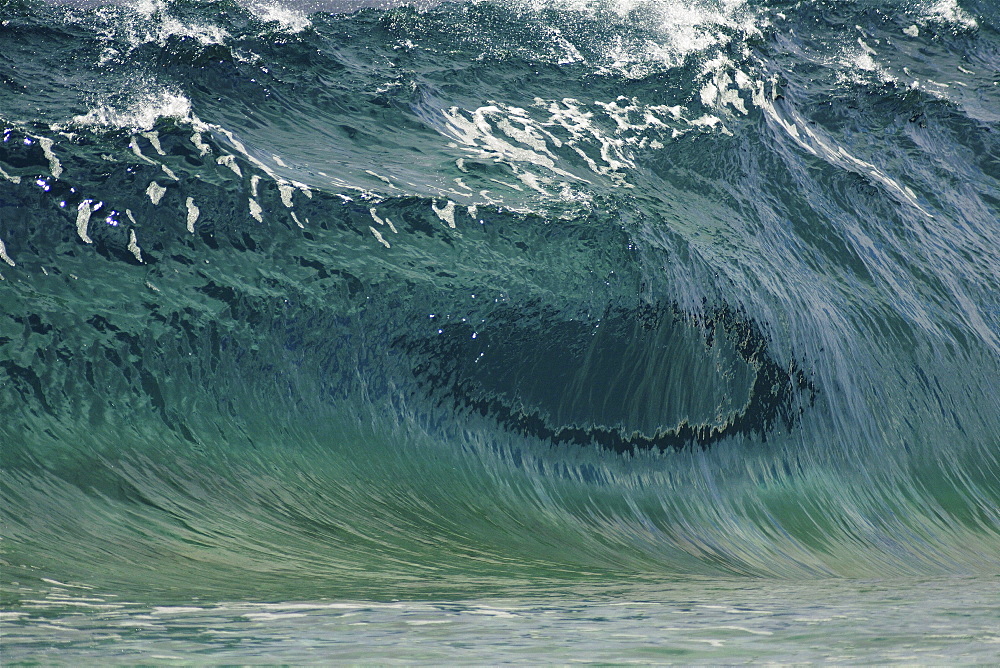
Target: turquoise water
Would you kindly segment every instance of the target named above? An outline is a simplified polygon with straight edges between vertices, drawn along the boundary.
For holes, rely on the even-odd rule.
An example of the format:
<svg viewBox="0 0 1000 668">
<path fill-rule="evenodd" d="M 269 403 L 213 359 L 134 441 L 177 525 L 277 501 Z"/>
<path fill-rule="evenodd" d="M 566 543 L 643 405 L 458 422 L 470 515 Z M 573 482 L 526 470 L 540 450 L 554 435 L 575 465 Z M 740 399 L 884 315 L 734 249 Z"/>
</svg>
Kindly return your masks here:
<svg viewBox="0 0 1000 668">
<path fill-rule="evenodd" d="M 1000 15 L 987 0 L 469 2 L 422 5 L 283 4 L 198 0 L 65 4 L 20 0 L 0 6 L 0 587 L 4 663 L 35 662 L 566 661 L 987 663 L 996 659 L 996 577 L 1000 570 Z"/>
<path fill-rule="evenodd" d="M 372 602 L 347 600 L 277 603 L 220 602 L 154 606 L 138 605 L 51 581 L 16 613 L 6 613 L 7 662 L 33 661 L 68 663 L 236 663 L 259 660 L 291 664 L 323 662 L 378 663 L 697 663 L 730 664 L 767 662 L 824 663 L 988 664 L 995 662 L 1000 636 L 997 578 L 954 578 L 899 581 L 841 581 L 785 582 L 714 579 L 575 587 L 516 587 L 503 598 Z"/>
</svg>

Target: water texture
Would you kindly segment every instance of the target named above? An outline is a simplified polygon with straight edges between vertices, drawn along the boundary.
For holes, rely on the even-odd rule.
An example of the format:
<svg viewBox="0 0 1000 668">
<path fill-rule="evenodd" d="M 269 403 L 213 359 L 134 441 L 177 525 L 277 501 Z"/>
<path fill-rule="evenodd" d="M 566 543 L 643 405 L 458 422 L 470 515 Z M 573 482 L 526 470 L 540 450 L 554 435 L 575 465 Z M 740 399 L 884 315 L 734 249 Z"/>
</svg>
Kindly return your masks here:
<svg viewBox="0 0 1000 668">
<path fill-rule="evenodd" d="M 518 0 L 429 4 L 285 3 L 185 0 L 59 3 L 11 0 L 0 6 L 0 591 L 5 661 L 57 660 L 51 647 L 79 660 L 318 660 L 393 660 L 404 636 L 413 661 L 842 661 L 990 662 L 1000 630 L 995 580 L 1000 564 L 1000 12 L 991 0 Z M 906 618 L 938 635 L 902 638 Z M 601 637 L 580 643 L 581 624 Z M 815 627 L 792 619 L 839 619 Z"/>
</svg>

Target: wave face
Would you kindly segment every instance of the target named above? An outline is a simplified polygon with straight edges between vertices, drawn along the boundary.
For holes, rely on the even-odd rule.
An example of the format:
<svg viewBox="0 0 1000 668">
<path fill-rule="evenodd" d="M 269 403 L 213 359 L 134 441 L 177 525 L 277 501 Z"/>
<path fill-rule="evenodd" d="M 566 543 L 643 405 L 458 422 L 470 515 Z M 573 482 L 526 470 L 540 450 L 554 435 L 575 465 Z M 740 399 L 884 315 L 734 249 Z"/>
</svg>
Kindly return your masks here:
<svg viewBox="0 0 1000 668">
<path fill-rule="evenodd" d="M 1000 15 L 992 1 L 524 0 L 407 6 L 239 4 L 231 0 L 171 0 L 73 5 L 11 0 L 0 13 L 0 443 L 3 583 L 9 601 L 33 581 L 77 582 L 134 599 L 375 597 L 459 594 L 549 583 L 723 576 L 788 578 L 982 575 L 1000 569 Z"/>
</svg>

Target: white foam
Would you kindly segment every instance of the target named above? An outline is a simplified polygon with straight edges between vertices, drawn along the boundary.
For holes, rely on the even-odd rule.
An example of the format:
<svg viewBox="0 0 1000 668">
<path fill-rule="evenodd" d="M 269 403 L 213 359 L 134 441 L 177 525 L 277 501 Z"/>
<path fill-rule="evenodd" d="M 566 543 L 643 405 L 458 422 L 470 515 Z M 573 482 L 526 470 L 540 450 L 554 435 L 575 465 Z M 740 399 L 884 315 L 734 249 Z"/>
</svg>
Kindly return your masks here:
<svg viewBox="0 0 1000 668">
<path fill-rule="evenodd" d="M 695 127 L 712 128 L 718 127 L 722 133 L 732 136 L 732 134 L 725 126 L 719 117 L 709 114 L 705 114 L 698 118 L 689 121 L 689 124 Z"/>
<path fill-rule="evenodd" d="M 161 144 L 160 144 L 158 132 L 154 131 L 141 133 L 150 143 L 153 147 L 156 152 L 161 156 L 166 155 L 162 148 Z"/>
<path fill-rule="evenodd" d="M 563 65 L 585 61 L 584 57 L 576 46 L 565 37 L 564 37 L 559 29 L 549 26 L 549 36 L 552 43 L 560 48 L 561 54 L 556 64 Z"/>
<path fill-rule="evenodd" d="M 259 222 L 263 222 L 262 217 L 262 208 L 259 204 L 255 199 L 251 198 L 249 201 L 249 212 L 252 217 Z"/>
<path fill-rule="evenodd" d="M 468 113 L 455 106 L 445 112 L 446 121 L 445 134 L 466 146 L 479 148 L 479 157 L 508 162 L 527 162 L 542 166 L 567 178 L 576 178 L 570 173 L 555 166 L 555 157 L 548 148 L 543 135 L 523 110 L 513 107 L 500 107 L 496 105 L 487 105 Z M 517 142 L 527 144 L 531 149 L 518 146 L 493 133 L 494 122 L 499 130 Z M 515 119 L 520 128 L 510 121 Z"/>
<path fill-rule="evenodd" d="M 369 226 L 369 229 L 375 238 L 383 245 L 387 248 L 391 247 L 389 241 L 385 240 L 379 231 L 373 227 Z"/>
<path fill-rule="evenodd" d="M 522 192 L 524 190 L 519 185 L 506 182 L 495 178 L 491 178 L 490 181 L 506 187 L 510 189 L 514 190 L 518 192 Z"/>
<path fill-rule="evenodd" d="M 152 180 L 146 190 L 146 193 L 153 205 L 158 205 L 166 191 L 166 188 L 161 186 Z"/>
<path fill-rule="evenodd" d="M 202 613 L 208 611 L 210 608 L 186 606 L 154 606 L 150 614 L 155 615 L 166 615 L 181 614 Z"/>
<path fill-rule="evenodd" d="M 229 36 L 228 32 L 221 28 L 212 24 L 198 23 L 186 23 L 170 14 L 170 0 L 131 0 L 128 5 L 137 15 L 131 20 L 119 21 L 115 27 L 115 38 L 130 42 L 134 47 L 151 41 L 164 45 L 171 36 L 184 37 L 195 40 L 203 45 L 222 44 Z"/>
<path fill-rule="evenodd" d="M 193 234 L 195 233 L 194 225 L 198 218 L 200 213 L 199 208 L 195 205 L 192 197 L 188 197 L 186 200 L 187 215 L 186 220 L 186 226 L 188 231 Z"/>
<path fill-rule="evenodd" d="M 174 118 L 192 120 L 190 100 L 184 96 L 168 90 L 162 90 L 140 98 L 127 107 L 121 107 L 102 105 L 82 115 L 75 116 L 70 120 L 73 125 L 126 129 L 137 131 L 150 131 L 160 118 Z M 52 128 L 58 129 L 59 125 Z"/>
<path fill-rule="evenodd" d="M 233 148 L 243 156 L 248 161 L 257 167 L 276 183 L 283 183 L 286 181 L 278 176 L 271 168 L 271 167 L 250 153 L 242 142 L 237 139 L 234 133 L 223 127 L 215 124 L 202 124 L 203 129 L 210 129 L 220 133 L 227 137 Z M 229 155 L 225 155 L 217 159 L 218 164 L 228 165 L 238 176 L 242 176 L 242 172 L 235 160 L 235 156 Z M 306 194 L 311 197 L 311 193 Z"/>
<path fill-rule="evenodd" d="M 16 263 L 10 258 L 6 251 L 5 243 L 0 239 L 0 260 L 2 260 L 12 267 L 16 267 Z"/>
<path fill-rule="evenodd" d="M 480 607 L 481 608 L 463 611 L 466 613 L 464 614 L 489 616 L 501 618 L 515 618 L 520 616 L 503 610 Z"/>
<path fill-rule="evenodd" d="M 262 21 L 279 24 L 282 30 L 289 33 L 298 33 L 312 25 L 307 15 L 304 11 L 291 8 L 279 3 L 269 3 L 257 2 L 249 5 L 249 9 Z"/>
<path fill-rule="evenodd" d="M 0 169 L 0 176 L 6 179 L 15 184 L 20 184 L 21 180 L 21 177 L 8 174 L 1 166 Z"/>
<path fill-rule="evenodd" d="M 635 167 L 631 147 L 644 149 L 650 146 L 649 130 L 664 130 L 682 114 L 683 107 L 641 105 L 637 100 L 621 97 L 611 102 L 594 102 L 618 127 L 612 132 L 608 131 L 598 112 L 576 99 L 548 100 L 536 98 L 531 110 L 495 103 L 470 111 L 454 107 L 444 112 L 445 123 L 441 133 L 457 142 L 452 147 L 464 145 L 475 159 L 506 164 L 521 183 L 547 197 L 557 197 L 571 202 L 587 198 L 574 184 L 591 182 L 575 166 L 577 159 L 582 160 L 588 170 L 606 177 L 613 186 L 631 188 L 622 170 Z M 506 180 L 489 178 L 494 182 L 517 191 L 524 191 L 521 186 Z M 466 199 L 475 195 L 450 189 L 441 191 Z M 543 172 L 524 168 L 530 164 L 543 168 Z M 455 180 L 461 188 L 472 191 L 464 181 Z M 467 173 L 465 158 L 456 166 Z M 497 201 L 480 191 L 480 197 L 492 202 Z"/>
<path fill-rule="evenodd" d="M 88 226 L 92 211 L 91 207 L 92 199 L 84 199 L 78 206 L 78 211 L 76 223 L 76 229 L 81 240 L 88 244 L 94 243 L 88 234 Z"/>
<path fill-rule="evenodd" d="M 537 9 L 543 7 L 583 13 L 625 25 L 641 24 L 649 37 L 627 37 L 627 31 L 615 31 L 616 37 L 608 42 L 600 58 L 598 71 L 612 71 L 630 78 L 642 78 L 657 68 L 681 66 L 691 55 L 727 44 L 734 33 L 759 34 L 759 28 L 755 23 L 756 13 L 749 8 L 746 0 L 589 0 L 524 0 Z"/>
<path fill-rule="evenodd" d="M 235 156 L 228 154 L 217 158 L 217 164 L 225 166 L 232 170 L 237 176 L 242 177 L 242 173 L 241 169 L 236 161 Z"/>
<path fill-rule="evenodd" d="M 192 144 L 198 149 L 201 156 L 203 156 L 211 152 L 211 148 L 208 144 L 203 142 L 201 132 L 196 132 L 192 135 L 191 140 Z"/>
<path fill-rule="evenodd" d="M 134 230 L 130 230 L 130 237 L 127 249 L 131 252 L 138 262 L 142 263 L 143 262 L 141 254 L 141 250 L 137 243 L 137 239 L 136 234 Z"/>
<path fill-rule="evenodd" d="M 191 38 L 206 46 L 211 45 L 223 44 L 229 36 L 228 32 L 219 26 L 208 24 L 185 23 L 171 17 L 164 20 L 159 29 L 157 35 L 158 41 L 164 45 L 169 37 L 175 36 Z"/>
<path fill-rule="evenodd" d="M 433 210 L 442 221 L 446 223 L 449 228 L 455 229 L 456 225 L 454 217 L 455 205 L 455 201 L 448 200 L 446 205 L 439 208 L 436 203 L 432 201 L 431 205 Z"/>
<path fill-rule="evenodd" d="M 285 182 L 278 182 L 279 194 L 282 202 L 286 208 L 292 208 L 293 204 L 292 195 L 295 189 L 293 186 Z"/>
<path fill-rule="evenodd" d="M 552 196 L 542 185 L 542 180 L 536 175 L 532 173 L 524 171 L 517 171 L 518 178 L 526 185 L 530 188 L 546 196 Z M 545 181 L 551 182 L 551 179 L 546 179 Z"/>
<path fill-rule="evenodd" d="M 157 163 L 143 154 L 139 146 L 135 136 L 130 138 L 129 147 L 135 155 L 146 163 L 155 165 Z"/>
<path fill-rule="evenodd" d="M 373 176 L 380 180 L 390 187 L 398 190 L 399 188 L 392 183 L 390 179 L 371 170 L 367 169 L 366 168 L 365 172 L 372 176 Z"/>
<path fill-rule="evenodd" d="M 53 140 L 46 137 L 39 137 L 38 139 L 44 155 L 49 162 L 50 166 L 50 171 L 53 177 L 58 179 L 63 171 L 59 160 L 54 154 L 52 150 Z"/>
<path fill-rule="evenodd" d="M 253 622 L 269 622 L 293 618 L 305 617 L 306 613 L 274 613 L 263 612 L 259 613 L 245 613 L 241 616 Z"/>
<path fill-rule="evenodd" d="M 978 28 L 978 23 L 974 17 L 961 8 L 958 4 L 957 0 L 940 0 L 928 8 L 924 15 L 924 22 L 940 22 L 948 24 L 956 28 L 966 30 L 973 30 Z"/>
</svg>

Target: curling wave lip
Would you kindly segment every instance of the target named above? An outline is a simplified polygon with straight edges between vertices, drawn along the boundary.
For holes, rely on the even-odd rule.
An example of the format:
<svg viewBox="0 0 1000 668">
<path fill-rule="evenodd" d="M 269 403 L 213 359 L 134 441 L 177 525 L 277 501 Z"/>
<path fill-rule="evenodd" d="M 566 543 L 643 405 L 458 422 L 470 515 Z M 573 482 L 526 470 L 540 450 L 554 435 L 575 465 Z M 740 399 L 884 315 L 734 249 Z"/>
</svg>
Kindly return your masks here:
<svg viewBox="0 0 1000 668">
<path fill-rule="evenodd" d="M 592 321 L 568 320 L 540 309 L 530 312 L 511 310 L 494 314 L 489 324 L 474 325 L 462 321 L 445 324 L 425 338 L 399 337 L 393 347 L 407 351 L 418 361 L 412 372 L 427 395 L 441 403 L 452 402 L 453 408 L 490 417 L 507 430 L 557 444 L 594 445 L 619 453 L 637 450 L 703 448 L 738 435 L 766 440 L 769 433 L 778 428 L 792 429 L 805 407 L 813 405 L 817 390 L 794 361 L 782 367 L 769 356 L 766 341 L 753 321 L 723 307 L 696 321 L 684 317 L 676 307 L 648 306 L 629 309 L 609 307 L 602 317 Z"/>
</svg>

